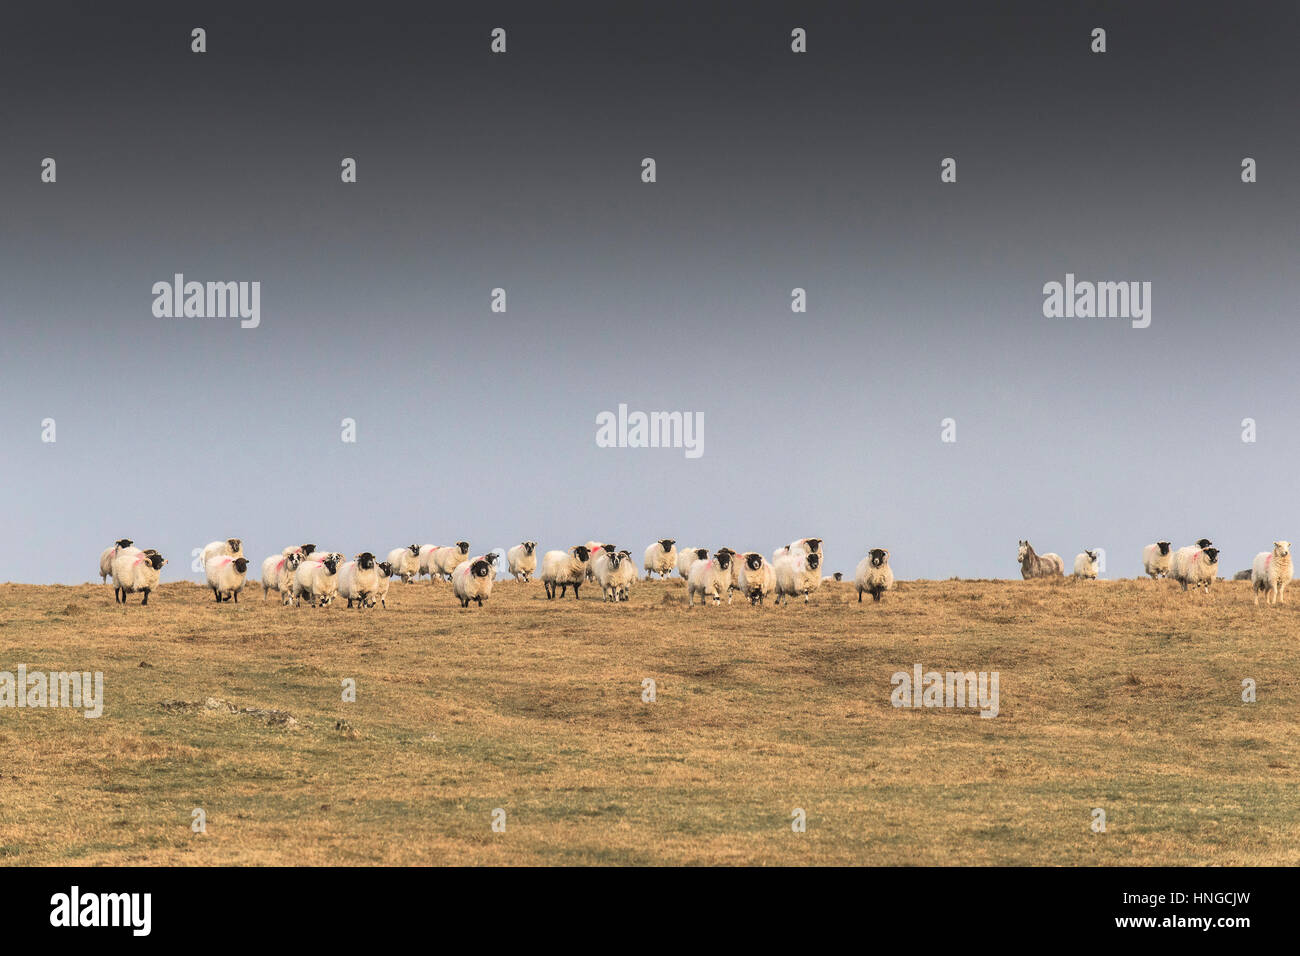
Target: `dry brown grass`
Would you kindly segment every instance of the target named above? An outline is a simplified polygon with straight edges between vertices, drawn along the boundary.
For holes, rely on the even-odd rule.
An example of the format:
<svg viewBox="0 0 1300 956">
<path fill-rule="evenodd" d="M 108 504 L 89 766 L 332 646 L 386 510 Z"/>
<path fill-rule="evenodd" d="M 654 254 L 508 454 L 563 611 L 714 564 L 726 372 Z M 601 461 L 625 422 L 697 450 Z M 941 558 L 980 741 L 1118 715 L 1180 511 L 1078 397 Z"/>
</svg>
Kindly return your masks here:
<svg viewBox="0 0 1300 956">
<path fill-rule="evenodd" d="M 394 585 L 389 611 L 287 609 L 249 597 L 238 606 L 217 605 L 195 584 L 166 584 L 147 606 L 114 607 L 109 586 L 0 586 L 0 669 L 103 670 L 107 704 L 97 721 L 66 710 L 0 710 L 0 861 L 12 864 L 727 863 L 762 864 L 1295 864 L 1300 862 L 1300 737 L 1296 736 L 1300 605 L 1256 609 L 1245 583 L 1219 583 L 1209 600 L 1144 580 L 1084 584 L 1007 581 L 905 582 L 880 605 L 856 604 L 850 584 L 824 587 L 811 606 L 686 608 L 681 583 L 639 585 L 629 605 L 544 600 L 541 586 L 501 582 L 483 610 L 455 607 L 446 585 Z M 1002 716 L 982 720 L 972 711 L 894 709 L 889 703 L 891 674 L 918 662 L 933 670 L 999 670 Z M 162 702 L 210 698 L 294 714 L 293 728 L 224 710 L 164 709 Z M 491 832 L 489 815 L 499 806 L 508 812 L 506 833 Z M 207 811 L 207 834 L 189 830 L 194 806 Z M 1094 806 L 1107 811 L 1107 833 L 1089 831 Z M 794 807 L 807 810 L 808 832 L 790 832 Z M 1241 681 L 1258 681 L 1258 703 L 1241 702 Z M 357 680 L 358 702 L 342 703 L 340 681 Z M 658 681 L 657 703 L 640 701 L 645 677 Z"/>
</svg>

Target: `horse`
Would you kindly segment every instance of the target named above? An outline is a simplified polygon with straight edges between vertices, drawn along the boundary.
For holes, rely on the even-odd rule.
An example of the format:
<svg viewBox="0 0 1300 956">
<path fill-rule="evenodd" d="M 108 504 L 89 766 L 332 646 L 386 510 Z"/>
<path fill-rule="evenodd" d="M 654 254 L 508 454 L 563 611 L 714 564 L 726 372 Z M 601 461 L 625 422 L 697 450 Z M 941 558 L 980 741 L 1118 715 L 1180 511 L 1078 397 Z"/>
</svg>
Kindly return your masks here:
<svg viewBox="0 0 1300 956">
<path fill-rule="evenodd" d="M 1027 580 L 1031 578 L 1044 577 L 1064 577 L 1064 563 L 1062 558 L 1054 553 L 1047 553 L 1041 556 L 1037 554 L 1027 540 L 1020 540 L 1018 551 L 1018 560 L 1021 566 L 1022 578 Z"/>
</svg>

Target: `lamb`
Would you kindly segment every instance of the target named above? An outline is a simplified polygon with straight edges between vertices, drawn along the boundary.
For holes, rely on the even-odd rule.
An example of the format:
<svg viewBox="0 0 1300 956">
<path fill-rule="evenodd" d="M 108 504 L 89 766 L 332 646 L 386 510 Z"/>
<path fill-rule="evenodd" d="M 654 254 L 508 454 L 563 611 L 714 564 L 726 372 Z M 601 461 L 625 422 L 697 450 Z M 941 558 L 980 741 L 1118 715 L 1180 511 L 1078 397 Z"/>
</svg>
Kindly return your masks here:
<svg viewBox="0 0 1300 956">
<path fill-rule="evenodd" d="M 142 551 L 133 547 L 126 547 L 119 550 L 112 561 L 112 573 L 114 584 L 115 603 L 127 604 L 127 594 L 138 592 L 143 593 L 142 606 L 147 605 L 150 592 L 157 587 L 161 568 L 168 562 L 154 550 Z"/>
<path fill-rule="evenodd" d="M 765 599 L 775 591 L 775 572 L 771 564 L 758 552 L 748 552 L 738 556 L 734 563 L 738 568 L 736 585 L 738 590 L 749 599 L 752 605 L 762 605 Z"/>
<path fill-rule="evenodd" d="M 698 561 L 705 560 L 710 556 L 706 548 L 686 548 L 678 551 L 676 565 L 679 576 L 683 579 L 688 580 L 691 566 Z"/>
<path fill-rule="evenodd" d="M 290 603 L 292 594 L 292 585 L 294 573 L 303 559 L 303 555 L 300 548 L 288 548 L 284 554 L 268 556 L 262 563 L 262 583 L 264 590 L 264 602 L 270 590 L 277 590 L 280 594 L 282 604 Z"/>
<path fill-rule="evenodd" d="M 203 548 L 200 556 L 201 564 L 205 567 L 211 557 L 218 555 L 227 555 L 233 557 L 242 556 L 242 541 L 237 538 L 231 538 L 224 540 L 220 540 L 211 542 Z"/>
<path fill-rule="evenodd" d="M 823 582 L 824 584 L 833 582 L 838 583 L 842 581 L 843 577 L 843 572 L 836 572 L 831 575 L 823 576 Z"/>
<path fill-rule="evenodd" d="M 313 607 L 328 605 L 337 594 L 338 564 L 336 555 L 330 554 L 322 560 L 310 560 L 302 562 L 295 572 L 292 588 L 292 596 L 299 604 L 304 597 L 309 599 Z"/>
<path fill-rule="evenodd" d="M 372 552 L 362 552 L 351 561 L 345 563 L 339 567 L 337 592 L 339 597 L 346 599 L 348 608 L 353 608 L 355 602 L 357 607 L 374 607 L 374 595 L 378 586 L 379 572 L 375 556 Z"/>
<path fill-rule="evenodd" d="M 431 572 L 436 572 L 444 580 L 450 581 L 453 572 L 468 557 L 470 545 L 465 541 L 458 541 L 454 546 L 438 547 L 430 561 Z"/>
<path fill-rule="evenodd" d="M 214 555 L 205 563 L 205 575 L 208 587 L 212 588 L 216 602 L 231 601 L 238 604 L 238 594 L 245 584 L 249 560 L 241 554 L 238 558 L 227 555 Z"/>
<path fill-rule="evenodd" d="M 789 597 L 798 594 L 803 594 L 806 604 L 810 599 L 810 593 L 821 586 L 820 564 L 821 558 L 820 552 L 810 552 L 806 554 L 788 553 L 773 562 L 776 576 L 776 593 L 777 603 L 788 604 Z"/>
<path fill-rule="evenodd" d="M 644 554 L 643 567 L 649 580 L 656 572 L 662 578 L 667 578 L 671 573 L 676 563 L 677 557 L 675 546 L 675 539 L 662 539 L 647 546 Z"/>
<path fill-rule="evenodd" d="M 537 559 L 535 551 L 537 545 L 536 541 L 525 541 L 507 550 L 508 571 L 517 582 L 527 583 L 536 572 Z"/>
<path fill-rule="evenodd" d="M 774 551 L 772 557 L 773 565 L 781 558 L 792 555 L 798 555 L 814 553 L 821 554 L 822 539 L 816 538 L 803 538 L 795 541 L 788 545 Z"/>
<path fill-rule="evenodd" d="M 602 549 L 590 562 L 597 582 L 601 587 L 604 601 L 616 601 L 627 600 L 631 582 L 636 581 L 636 571 L 629 552 L 625 551 L 610 552 Z"/>
<path fill-rule="evenodd" d="M 886 549 L 874 548 L 857 565 L 855 573 L 855 583 L 860 604 L 864 593 L 870 593 L 874 602 L 879 602 L 884 592 L 894 587 L 894 576 L 888 561 L 890 552 Z"/>
<path fill-rule="evenodd" d="M 1190 583 L 1194 591 L 1203 586 L 1207 595 L 1216 576 L 1219 550 L 1213 547 L 1186 546 L 1175 552 L 1171 564 L 1170 576 L 1181 583 L 1183 591 L 1187 591 Z"/>
<path fill-rule="evenodd" d="M 410 583 L 413 578 L 418 576 L 420 547 L 417 543 L 401 548 L 391 550 L 387 557 L 388 562 L 395 568 L 403 583 Z"/>
<path fill-rule="evenodd" d="M 718 551 L 712 559 L 702 559 L 693 563 L 690 569 L 688 579 L 688 606 L 693 606 L 695 595 L 699 595 L 703 604 L 711 594 L 715 605 L 720 605 L 723 590 L 730 594 L 732 583 L 732 552 L 725 548 Z"/>
<path fill-rule="evenodd" d="M 112 574 L 112 561 L 120 551 L 133 545 L 133 540 L 124 538 L 115 542 L 114 546 L 106 549 L 101 553 L 99 565 L 101 577 L 101 583 L 105 583 Z"/>
<path fill-rule="evenodd" d="M 371 606 L 373 607 L 375 601 L 379 602 L 382 607 L 386 610 L 386 597 L 394 570 L 389 562 L 385 561 L 377 563 L 376 567 L 378 575 L 375 589 L 371 596 Z"/>
<path fill-rule="evenodd" d="M 1251 580 L 1255 595 L 1255 604 L 1258 605 L 1260 593 L 1266 593 L 1266 604 L 1284 603 L 1286 588 L 1293 576 L 1293 569 L 1289 541 L 1274 541 L 1272 552 L 1260 552 L 1253 561 Z"/>
<path fill-rule="evenodd" d="M 490 596 L 495 576 L 492 564 L 483 555 L 465 560 L 453 571 L 452 578 L 453 590 L 463 608 L 467 608 L 471 601 L 475 601 L 478 607 L 482 607 L 483 601 Z"/>
<path fill-rule="evenodd" d="M 1171 564 L 1170 541 L 1159 541 L 1143 547 L 1143 564 L 1145 572 L 1154 580 L 1169 574 Z"/>
<path fill-rule="evenodd" d="M 567 551 L 554 550 L 546 552 L 542 561 L 542 579 L 548 600 L 554 598 L 557 592 L 563 597 L 568 587 L 572 587 L 577 600 L 580 583 L 584 581 L 591 553 L 585 545 L 579 545 Z"/>
<path fill-rule="evenodd" d="M 1098 576 L 1098 553 L 1093 550 L 1086 549 L 1081 553 L 1077 555 L 1074 561 L 1073 574 L 1074 578 L 1095 580 Z"/>
</svg>

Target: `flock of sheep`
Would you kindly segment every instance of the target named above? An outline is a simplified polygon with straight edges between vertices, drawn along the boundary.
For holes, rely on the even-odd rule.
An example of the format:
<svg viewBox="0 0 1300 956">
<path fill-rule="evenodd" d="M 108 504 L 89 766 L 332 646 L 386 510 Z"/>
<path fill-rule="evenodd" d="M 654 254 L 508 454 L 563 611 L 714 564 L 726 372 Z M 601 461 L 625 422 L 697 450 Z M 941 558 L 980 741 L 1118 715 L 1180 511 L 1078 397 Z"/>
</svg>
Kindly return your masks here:
<svg viewBox="0 0 1300 956">
<path fill-rule="evenodd" d="M 384 561 L 365 551 L 349 561 L 341 553 L 318 550 L 313 543 L 287 547 L 261 562 L 263 599 L 276 590 L 283 604 L 323 606 L 340 597 L 351 607 L 384 607 L 391 579 L 409 583 L 423 576 L 450 583 L 460 606 L 482 605 L 492 592 L 499 552 L 471 556 L 468 541 L 448 546 L 414 544 L 392 550 Z M 677 549 L 675 540 L 664 538 L 646 547 L 642 565 L 646 578 L 667 578 L 675 571 L 687 584 L 688 604 L 731 602 L 736 591 L 756 605 L 773 596 L 778 605 L 802 594 L 805 604 L 825 580 L 840 580 L 840 574 L 823 577 L 822 538 L 802 538 L 776 550 L 770 560 L 757 551 L 741 552 L 723 546 L 712 553 L 699 547 Z M 607 602 L 626 601 L 639 575 L 630 552 L 602 542 L 591 541 L 565 550 L 551 550 L 541 556 L 541 579 L 548 600 L 572 590 L 576 600 L 583 583 L 595 582 Z M 1217 576 L 1219 550 L 1206 538 L 1172 552 L 1167 540 L 1143 548 L 1143 567 L 1152 579 L 1168 577 L 1193 590 L 1208 589 Z M 100 579 L 113 578 L 115 601 L 125 604 L 128 593 L 142 593 L 145 605 L 166 561 L 155 549 L 137 550 L 130 539 L 121 539 L 100 554 Z M 249 566 L 240 539 L 232 538 L 207 544 L 199 558 L 216 602 L 235 601 L 246 583 Z M 1259 552 L 1251 568 L 1234 577 L 1251 580 L 1256 604 L 1264 594 L 1269 604 L 1282 603 L 1293 572 L 1289 541 L 1275 541 L 1271 552 Z M 860 603 L 866 593 L 876 602 L 895 584 L 887 549 L 873 548 L 857 565 L 854 581 Z M 1055 553 L 1037 554 L 1027 540 L 1019 541 L 1018 557 L 1023 579 L 1064 577 L 1064 560 Z M 505 551 L 508 572 L 520 583 L 529 583 L 538 572 L 537 542 L 525 541 Z M 1094 580 L 1098 575 L 1098 551 L 1086 550 L 1075 557 L 1073 577 Z"/>
<path fill-rule="evenodd" d="M 1171 552 L 1171 542 L 1159 541 L 1145 546 L 1143 550 L 1143 565 L 1145 573 L 1153 579 L 1167 577 L 1181 583 L 1183 590 L 1204 588 L 1206 594 L 1218 574 L 1219 551 L 1209 539 L 1201 538 L 1196 543 Z M 1293 575 L 1289 541 L 1274 541 L 1272 551 L 1258 552 L 1250 569 L 1241 571 L 1234 575 L 1234 580 L 1251 580 L 1257 606 L 1261 593 L 1269 604 L 1283 603 L 1286 589 Z M 1018 557 L 1023 579 L 1064 576 L 1064 561 L 1055 553 L 1037 554 L 1027 540 L 1020 540 Z M 1094 579 L 1098 576 L 1097 551 L 1086 550 L 1075 557 L 1073 577 Z"/>
<path fill-rule="evenodd" d="M 382 562 L 372 552 L 362 552 L 349 562 L 341 553 L 318 550 L 314 544 L 289 546 L 261 562 L 263 599 L 276 590 L 283 604 L 323 606 L 340 597 L 351 607 L 384 607 L 391 579 L 409 583 L 424 576 L 450 583 L 460 606 L 481 605 L 492 593 L 499 553 L 471 556 L 468 541 L 449 546 L 413 545 L 392 550 Z M 706 548 L 675 548 L 675 539 L 660 539 L 645 549 L 643 566 L 647 579 L 676 573 L 687 582 L 688 604 L 731 601 L 737 591 L 756 605 L 773 596 L 778 604 L 802 594 L 806 604 L 825 580 L 841 580 L 840 574 L 822 578 L 822 539 L 805 537 L 776 550 L 770 561 L 758 552 L 739 552 L 724 546 L 711 555 Z M 595 582 L 607 602 L 626 601 L 639 576 L 630 552 L 602 542 L 591 541 L 565 550 L 547 551 L 541 558 L 541 579 L 548 599 L 565 596 L 571 588 L 576 599 L 583 583 Z M 127 594 L 141 593 L 145 605 L 166 561 L 155 549 L 139 550 L 125 537 L 100 553 L 100 579 L 113 578 L 115 602 L 126 603 Z M 199 558 L 216 602 L 235 601 L 245 585 L 250 562 L 242 552 L 242 539 L 232 538 L 207 544 Z M 886 549 L 872 549 L 858 566 L 855 582 L 860 602 L 866 593 L 876 601 L 895 584 Z M 537 543 L 527 540 L 505 551 L 508 570 L 517 582 L 528 583 L 538 573 Z"/>
</svg>

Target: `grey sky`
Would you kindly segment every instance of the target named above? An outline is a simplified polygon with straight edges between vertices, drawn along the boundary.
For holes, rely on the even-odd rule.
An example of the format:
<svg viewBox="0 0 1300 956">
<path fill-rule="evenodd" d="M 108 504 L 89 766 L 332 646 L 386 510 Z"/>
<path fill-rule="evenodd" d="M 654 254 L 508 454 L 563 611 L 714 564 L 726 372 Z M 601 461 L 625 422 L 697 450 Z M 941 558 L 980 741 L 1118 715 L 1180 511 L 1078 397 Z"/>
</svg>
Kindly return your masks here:
<svg viewBox="0 0 1300 956">
<path fill-rule="evenodd" d="M 1258 5 L 1231 16 L 1117 3 L 1050 18 L 1024 3 L 997 17 L 938 2 L 894 13 L 766 4 L 741 14 L 622 11 L 619 24 L 599 7 L 504 5 L 482 14 L 376 4 L 360 17 L 315 12 L 307 24 L 237 6 L 193 17 L 162 5 L 133 14 L 7 12 L 0 36 L 0 88 L 13 92 L 0 115 L 0 292 L 4 525 L 22 546 L 0 553 L 0 580 L 79 582 L 93 577 L 99 550 L 124 534 L 170 558 L 163 580 L 189 577 L 189 549 L 235 534 L 255 559 L 305 539 L 350 553 L 467 538 L 477 551 L 535 538 L 543 550 L 597 538 L 641 550 L 653 539 L 768 551 L 801 535 L 824 536 L 830 570 L 850 571 L 870 546 L 888 547 L 900 577 L 1014 577 L 1017 538 L 1072 559 L 1083 547 L 1105 547 L 1108 577 L 1138 574 L 1142 544 L 1213 537 L 1229 573 L 1279 537 L 1300 538 L 1287 504 L 1300 456 L 1293 407 L 1296 219 L 1294 5 Z M 261 281 L 262 326 L 242 331 L 235 319 L 155 319 L 150 286 L 179 272 L 191 279 Z M 1136 331 L 1123 319 L 1044 319 L 1041 287 L 1070 271 L 1081 279 L 1151 281 L 1152 326 Z M 623 402 L 633 409 L 704 413 L 704 453 L 595 447 L 596 415 Z M 488 30 L 508 28 L 509 53 L 489 55 Z M 1107 27 L 1110 53 L 1088 53 L 1089 29 Z M 789 28 L 809 29 L 809 53 L 789 53 Z M 209 53 L 188 52 L 192 25 L 207 26 Z M 338 182 L 342 157 L 358 158 L 358 184 Z M 1260 182 L 1240 183 L 1243 156 L 1258 159 Z M 958 183 L 939 183 L 939 161 L 957 158 Z M 790 313 L 790 289 L 808 289 L 808 313 Z M 58 183 L 39 182 L 42 157 L 58 159 Z M 658 183 L 640 183 L 642 157 L 657 159 Z M 488 311 L 496 286 L 508 290 L 508 313 Z M 340 442 L 341 419 L 357 420 L 357 443 Z M 958 442 L 940 443 L 943 418 L 956 419 Z M 1257 420 L 1258 442 L 1240 441 L 1244 417 Z M 57 443 L 40 442 L 44 418 L 57 420 Z"/>
</svg>

